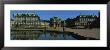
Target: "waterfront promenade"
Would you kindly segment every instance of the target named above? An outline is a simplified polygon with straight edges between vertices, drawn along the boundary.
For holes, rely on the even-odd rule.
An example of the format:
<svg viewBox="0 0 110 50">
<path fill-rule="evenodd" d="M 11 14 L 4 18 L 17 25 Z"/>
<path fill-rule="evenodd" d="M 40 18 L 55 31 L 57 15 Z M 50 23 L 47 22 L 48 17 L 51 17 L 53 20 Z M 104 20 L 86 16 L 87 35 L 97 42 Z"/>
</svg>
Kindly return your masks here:
<svg viewBox="0 0 110 50">
<path fill-rule="evenodd" d="M 63 30 L 63 27 L 58 27 L 54 28 L 52 27 L 48 27 L 45 29 L 16 29 L 19 30 L 39 30 L 46 31 L 44 30 L 48 31 L 52 31 L 63 32 L 71 32 L 77 35 L 84 36 L 84 37 L 88 37 L 98 39 L 100 39 L 100 29 L 99 28 L 87 29 L 77 29 L 65 28 Z"/>
<path fill-rule="evenodd" d="M 64 28 L 64 31 L 67 32 L 73 32 L 73 33 L 81 36 L 94 38 L 96 39 L 100 39 L 100 29 L 99 28 L 87 29 L 74 29 L 68 28 Z M 57 29 L 49 28 L 46 30 L 51 30 L 56 31 L 54 30 L 58 31 L 62 31 L 63 33 L 63 28 L 59 27 L 55 28 Z"/>
</svg>

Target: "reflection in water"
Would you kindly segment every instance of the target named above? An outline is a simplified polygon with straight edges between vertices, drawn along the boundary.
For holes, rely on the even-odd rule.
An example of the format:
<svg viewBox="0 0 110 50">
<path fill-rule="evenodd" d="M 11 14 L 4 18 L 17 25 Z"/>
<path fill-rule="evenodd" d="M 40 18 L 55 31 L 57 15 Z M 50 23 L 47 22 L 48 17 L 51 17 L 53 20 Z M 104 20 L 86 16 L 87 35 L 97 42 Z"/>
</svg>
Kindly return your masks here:
<svg viewBox="0 0 110 50">
<path fill-rule="evenodd" d="M 59 32 L 61 33 L 57 32 L 44 32 L 46 33 L 39 31 L 11 31 L 11 40 L 75 40 L 75 39 L 72 35 L 71 33 L 63 33 Z"/>
</svg>

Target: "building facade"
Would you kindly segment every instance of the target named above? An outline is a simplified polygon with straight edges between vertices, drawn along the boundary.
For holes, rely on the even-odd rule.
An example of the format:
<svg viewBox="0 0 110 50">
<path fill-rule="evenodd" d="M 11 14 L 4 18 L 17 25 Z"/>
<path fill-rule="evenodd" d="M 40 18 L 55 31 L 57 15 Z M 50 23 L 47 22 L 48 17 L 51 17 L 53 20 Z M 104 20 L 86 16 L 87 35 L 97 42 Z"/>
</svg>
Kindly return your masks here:
<svg viewBox="0 0 110 50">
<path fill-rule="evenodd" d="M 78 28 L 85 28 L 91 26 L 89 25 L 93 26 L 91 24 L 95 21 L 99 19 L 100 20 L 98 16 L 94 15 L 80 15 L 75 18 L 71 19 L 67 19 L 66 22 L 66 24 L 67 28 L 68 26 Z M 100 24 L 100 21 L 99 22 Z"/>
<path fill-rule="evenodd" d="M 97 16 L 89 15 L 81 15 L 75 18 L 79 18 L 75 21 L 75 25 L 78 26 L 87 26 L 91 24 L 91 23 L 97 19 Z"/>
<path fill-rule="evenodd" d="M 40 26 L 40 17 L 37 15 L 33 13 L 27 13 L 29 14 L 22 13 L 18 14 L 20 13 L 16 14 L 14 17 L 14 20 L 12 21 L 11 19 L 11 26 L 13 26 L 15 28 L 24 28 L 22 29 L 26 28 L 24 29 L 29 28 L 27 29 L 32 28 L 36 28 Z"/>
<path fill-rule="evenodd" d="M 50 18 L 50 27 L 61 27 L 61 19 L 58 17 L 52 17 L 54 18 Z"/>
</svg>

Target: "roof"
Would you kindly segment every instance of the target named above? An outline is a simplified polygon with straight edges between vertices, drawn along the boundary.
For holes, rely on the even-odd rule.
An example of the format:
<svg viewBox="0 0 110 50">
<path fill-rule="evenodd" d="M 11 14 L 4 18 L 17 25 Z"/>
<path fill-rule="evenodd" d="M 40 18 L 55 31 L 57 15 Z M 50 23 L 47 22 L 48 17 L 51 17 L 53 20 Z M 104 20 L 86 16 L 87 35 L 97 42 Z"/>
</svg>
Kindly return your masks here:
<svg viewBox="0 0 110 50">
<path fill-rule="evenodd" d="M 34 13 L 18 13 L 14 16 L 19 17 L 37 17 L 39 16 Z"/>
</svg>

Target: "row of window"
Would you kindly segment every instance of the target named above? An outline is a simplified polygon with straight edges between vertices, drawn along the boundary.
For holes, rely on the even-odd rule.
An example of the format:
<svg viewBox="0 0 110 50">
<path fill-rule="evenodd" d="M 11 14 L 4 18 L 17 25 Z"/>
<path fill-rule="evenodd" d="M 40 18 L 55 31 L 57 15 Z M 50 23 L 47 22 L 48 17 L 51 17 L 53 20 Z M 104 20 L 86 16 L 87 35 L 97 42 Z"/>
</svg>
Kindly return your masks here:
<svg viewBox="0 0 110 50">
<path fill-rule="evenodd" d="M 94 21 L 96 19 L 91 19 L 85 18 L 81 18 L 80 21 Z"/>
<path fill-rule="evenodd" d="M 18 22 L 14 23 L 14 22 L 10 24 L 41 24 L 39 22 L 33 23 L 16 23 Z"/>
<path fill-rule="evenodd" d="M 75 23 L 75 25 L 90 25 L 92 23 Z"/>
<path fill-rule="evenodd" d="M 14 20 L 38 20 L 38 18 L 17 18 Z"/>
</svg>

